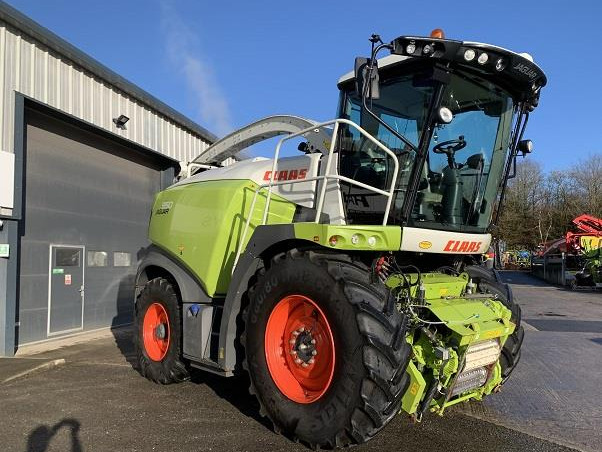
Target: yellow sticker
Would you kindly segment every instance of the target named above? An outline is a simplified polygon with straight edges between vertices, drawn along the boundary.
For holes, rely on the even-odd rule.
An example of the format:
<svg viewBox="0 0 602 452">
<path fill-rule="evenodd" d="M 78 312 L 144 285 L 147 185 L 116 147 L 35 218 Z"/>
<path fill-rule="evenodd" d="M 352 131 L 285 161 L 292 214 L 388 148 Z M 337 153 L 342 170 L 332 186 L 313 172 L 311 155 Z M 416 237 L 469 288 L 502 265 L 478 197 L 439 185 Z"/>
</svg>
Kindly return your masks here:
<svg viewBox="0 0 602 452">
<path fill-rule="evenodd" d="M 502 331 L 498 329 L 495 330 L 487 331 L 483 333 L 483 337 L 486 339 L 502 336 Z"/>
<path fill-rule="evenodd" d="M 420 249 L 428 249 L 432 247 L 432 243 L 429 241 L 420 241 L 418 245 Z"/>
</svg>

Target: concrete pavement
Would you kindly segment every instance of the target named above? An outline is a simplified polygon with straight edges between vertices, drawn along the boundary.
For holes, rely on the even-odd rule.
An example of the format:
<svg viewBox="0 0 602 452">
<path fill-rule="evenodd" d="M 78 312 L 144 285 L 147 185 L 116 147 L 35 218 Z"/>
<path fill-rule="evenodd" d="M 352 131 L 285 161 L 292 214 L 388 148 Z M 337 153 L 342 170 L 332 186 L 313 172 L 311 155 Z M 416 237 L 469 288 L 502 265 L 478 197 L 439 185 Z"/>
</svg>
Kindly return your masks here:
<svg viewBox="0 0 602 452">
<path fill-rule="evenodd" d="M 460 408 L 463 413 L 586 451 L 602 451 L 602 373 L 602 292 L 575 292 L 546 284 L 523 272 L 501 272 L 502 276 L 510 285 L 523 310 L 523 321 L 530 325 L 526 330 L 521 361 L 515 372 L 497 396 L 487 398 L 481 403 L 468 403 Z"/>
<path fill-rule="evenodd" d="M 37 350 L 24 361 L 23 367 L 64 358 L 65 364 L 0 384 L 0 399 L 4 416 L 0 426 L 1 451 L 152 451 L 235 450 L 262 451 L 307 450 L 272 432 L 266 421 L 258 416 L 256 400 L 247 394 L 247 383 L 242 379 L 226 379 L 198 372 L 189 382 L 167 386 L 156 385 L 142 378 L 132 367 L 134 359 L 129 329 L 119 329 L 109 336 L 48 351 Z M 505 274 L 522 304 L 526 322 L 550 319 L 576 322 L 563 327 L 547 324 L 545 332 L 533 327 L 527 331 L 521 363 L 501 393 L 485 399 L 483 403 L 469 403 L 449 409 L 443 418 L 431 414 L 419 425 L 412 425 L 405 416 L 399 416 L 374 440 L 353 450 L 366 451 L 468 451 L 481 450 L 506 452 L 531 451 L 553 452 L 574 450 L 601 451 L 600 375 L 602 337 L 592 322 L 602 321 L 602 294 L 574 294 L 549 287 L 540 287 L 527 276 L 517 272 Z M 591 332 L 575 331 L 584 321 Z M 0 382 L 2 375 L 4 361 L 0 361 Z"/>
<path fill-rule="evenodd" d="M 121 330 L 114 337 L 72 346 L 55 352 L 46 352 L 39 357 L 51 360 L 60 354 L 67 361 L 64 366 L 0 385 L 0 398 L 5 416 L 0 428 L 3 451 L 179 451 L 273 451 L 308 450 L 272 432 L 267 422 L 258 416 L 256 400 L 247 393 L 247 383 L 242 379 L 226 379 L 202 373 L 195 374 L 190 382 L 167 386 L 156 385 L 142 378 L 127 362 L 133 357 L 131 348 L 124 348 L 130 341 L 129 332 Z M 414 425 L 400 415 L 374 440 L 354 450 L 363 451 L 401 451 L 422 450 L 473 451 L 477 448 L 490 451 L 516 452 L 528 450 L 546 452 L 569 452 L 568 448 L 450 410 L 446 417 L 428 416 L 420 425 Z"/>
</svg>

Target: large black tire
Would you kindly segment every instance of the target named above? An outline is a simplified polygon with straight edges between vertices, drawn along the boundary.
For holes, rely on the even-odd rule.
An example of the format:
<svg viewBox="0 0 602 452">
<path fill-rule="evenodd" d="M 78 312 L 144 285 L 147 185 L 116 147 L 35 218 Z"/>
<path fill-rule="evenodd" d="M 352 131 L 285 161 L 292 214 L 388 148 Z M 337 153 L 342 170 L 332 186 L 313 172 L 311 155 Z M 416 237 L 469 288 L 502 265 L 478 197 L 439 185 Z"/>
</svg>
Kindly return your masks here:
<svg viewBox="0 0 602 452">
<path fill-rule="evenodd" d="M 251 383 L 250 390 L 259 400 L 261 414 L 268 417 L 272 422 L 276 431 L 313 448 L 331 448 L 363 443 L 370 439 L 390 421 L 398 411 L 409 380 L 406 369 L 410 356 L 410 348 L 405 339 L 405 320 L 395 307 L 382 283 L 371 283 L 369 268 L 345 255 L 325 252 L 293 250 L 275 257 L 266 271 L 260 271 L 256 282 L 249 290 L 249 305 L 243 314 L 245 326 L 241 339 L 245 352 L 244 366 L 248 371 Z M 266 361 L 265 334 L 268 317 L 281 299 L 294 294 L 306 296 L 318 304 L 331 327 L 336 358 L 332 380 L 323 396 L 310 403 L 296 403 L 277 388 Z"/>
<path fill-rule="evenodd" d="M 468 266 L 465 270 L 469 273 L 479 292 L 484 293 L 489 293 L 496 296 L 511 312 L 511 320 L 516 326 L 514 331 L 505 342 L 501 352 L 500 361 L 502 372 L 502 377 L 504 381 L 508 378 L 513 371 L 520 360 L 521 354 L 521 349 L 524 338 L 524 329 L 521 324 L 522 314 L 520 306 L 514 302 L 512 291 L 509 285 L 500 282 L 494 272 L 490 272 L 486 269 L 481 268 L 477 266 Z"/>
<path fill-rule="evenodd" d="M 482 265 L 473 265 L 465 267 L 465 271 L 469 273 L 473 281 L 479 281 L 483 280 L 501 284 L 501 280 L 498 271 L 494 268 L 488 268 Z"/>
<path fill-rule="evenodd" d="M 185 380 L 189 377 L 187 369 L 181 359 L 182 327 L 181 309 L 177 294 L 169 281 L 163 278 L 156 278 L 147 282 L 137 299 L 135 310 L 134 327 L 135 325 L 134 340 L 137 355 L 138 369 L 141 374 L 152 381 L 163 384 L 177 383 Z M 164 356 L 159 360 L 151 359 L 145 346 L 144 337 L 144 320 L 148 310 L 154 304 L 160 304 L 167 314 L 169 325 L 167 329 L 169 337 L 169 344 Z"/>
</svg>

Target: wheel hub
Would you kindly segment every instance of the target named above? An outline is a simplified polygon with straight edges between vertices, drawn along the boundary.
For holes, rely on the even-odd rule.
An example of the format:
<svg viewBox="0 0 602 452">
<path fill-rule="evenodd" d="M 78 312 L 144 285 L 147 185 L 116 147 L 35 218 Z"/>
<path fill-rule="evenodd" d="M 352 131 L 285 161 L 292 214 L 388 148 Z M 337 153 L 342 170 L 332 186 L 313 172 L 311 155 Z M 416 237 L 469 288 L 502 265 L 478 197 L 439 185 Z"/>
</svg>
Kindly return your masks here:
<svg viewBox="0 0 602 452">
<path fill-rule="evenodd" d="M 157 339 L 161 339 L 161 340 L 166 338 L 166 330 L 167 332 L 166 324 L 164 323 L 160 323 L 155 329 L 155 336 Z"/>
<path fill-rule="evenodd" d="M 311 330 L 307 330 L 303 326 L 291 333 L 291 338 L 289 342 L 291 345 L 291 354 L 294 358 L 294 364 L 304 367 L 308 367 L 314 364 L 318 353 L 316 347 L 316 340 L 313 336 Z"/>
<path fill-rule="evenodd" d="M 303 295 L 288 295 L 281 299 L 274 307 L 268 319 L 265 332 L 265 354 L 269 372 L 275 384 L 286 397 L 297 403 L 313 403 L 325 394 L 332 382 L 335 366 L 335 345 L 330 325 L 323 311 L 315 301 Z"/>
</svg>

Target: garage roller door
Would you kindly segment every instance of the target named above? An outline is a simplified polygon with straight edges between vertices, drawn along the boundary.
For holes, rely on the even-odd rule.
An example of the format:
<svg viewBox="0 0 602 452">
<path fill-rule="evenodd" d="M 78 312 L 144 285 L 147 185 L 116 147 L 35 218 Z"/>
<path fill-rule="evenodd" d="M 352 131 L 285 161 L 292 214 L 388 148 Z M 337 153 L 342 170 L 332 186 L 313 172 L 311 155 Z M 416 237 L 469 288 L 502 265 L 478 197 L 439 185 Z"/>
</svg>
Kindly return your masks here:
<svg viewBox="0 0 602 452">
<path fill-rule="evenodd" d="M 36 111 L 26 110 L 25 191 L 25 213 L 21 232 L 18 342 L 21 344 L 68 332 L 126 323 L 131 320 L 133 284 L 137 261 L 147 245 L 147 223 L 154 194 L 161 189 L 162 172 L 156 160 L 116 141 Z M 62 255 L 79 257 L 71 262 L 60 261 Z M 81 309 L 81 321 L 78 321 L 77 309 Z M 81 292 L 81 301 L 76 297 Z"/>
</svg>

